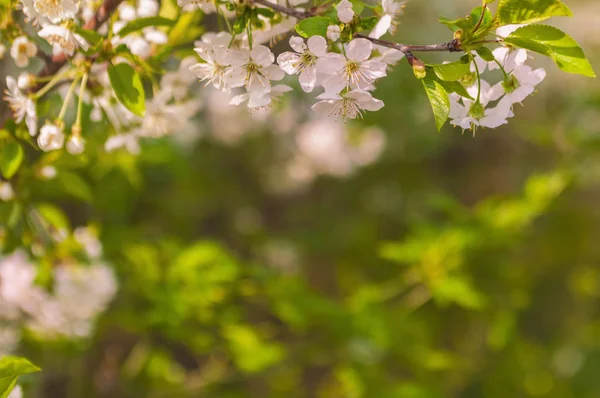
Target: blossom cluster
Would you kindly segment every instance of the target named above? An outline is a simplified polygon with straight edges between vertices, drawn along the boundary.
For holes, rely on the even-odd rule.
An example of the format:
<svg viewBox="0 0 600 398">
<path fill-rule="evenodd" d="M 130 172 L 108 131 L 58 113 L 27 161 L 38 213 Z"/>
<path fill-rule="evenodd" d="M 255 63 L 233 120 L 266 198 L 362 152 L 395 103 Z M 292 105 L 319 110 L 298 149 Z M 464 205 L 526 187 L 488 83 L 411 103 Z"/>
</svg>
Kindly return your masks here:
<svg viewBox="0 0 600 398">
<path fill-rule="evenodd" d="M 40 266 L 23 251 L 18 250 L 0 258 L 0 354 L 7 354 L 15 349 L 21 337 L 22 328 L 26 329 L 43 339 L 53 339 L 61 337 L 78 339 L 87 336 L 92 332 L 94 322 L 98 315 L 104 311 L 116 293 L 117 285 L 113 272 L 102 260 L 102 247 L 91 230 L 87 228 L 79 228 L 74 233 L 73 238 L 82 249 L 91 265 L 85 265 L 71 260 L 62 262 L 52 267 L 50 290 L 40 284 Z"/>
</svg>

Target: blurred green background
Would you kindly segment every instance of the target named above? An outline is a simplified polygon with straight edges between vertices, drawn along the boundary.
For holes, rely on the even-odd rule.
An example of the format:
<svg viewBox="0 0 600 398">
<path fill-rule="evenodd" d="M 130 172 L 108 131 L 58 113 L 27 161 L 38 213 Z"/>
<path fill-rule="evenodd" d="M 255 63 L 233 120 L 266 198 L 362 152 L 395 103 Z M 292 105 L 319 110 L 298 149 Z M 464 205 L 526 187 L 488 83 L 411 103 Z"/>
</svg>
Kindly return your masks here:
<svg viewBox="0 0 600 398">
<path fill-rule="evenodd" d="M 600 81 L 561 73 L 554 65 L 537 58 L 531 64 L 545 67 L 549 75 L 506 127 L 469 134 L 448 126 L 438 133 L 423 89 L 404 61 L 378 86 L 375 96 L 385 101 L 383 110 L 342 126 L 349 141 L 362 140 L 366 131 L 382 131 L 385 142 L 382 155 L 333 174 L 293 168 L 301 144 L 297 136 L 306 124 L 312 99 L 295 92 L 268 118 L 226 107 L 213 91 L 205 96 L 205 109 L 187 131 L 167 139 L 145 141 L 140 156 L 100 151 L 82 161 L 64 160 L 64 164 L 90 180 L 94 199 L 88 204 L 57 197 L 76 225 L 92 222 L 98 224 L 107 260 L 116 267 L 120 292 L 90 341 L 74 343 L 37 343 L 25 340 L 21 353 L 45 369 L 29 392 L 37 397 L 197 397 L 374 398 L 511 397 L 600 398 Z M 397 32 L 398 41 L 420 44 L 446 41 L 450 32 L 436 22 L 438 14 L 459 18 L 479 1 L 409 0 Z M 578 39 L 597 71 L 600 64 L 600 4 L 595 0 L 569 0 L 575 17 L 551 22 Z M 450 60 L 447 55 L 423 55 L 425 61 Z M 323 153 L 334 158 L 338 154 L 326 145 Z"/>
</svg>

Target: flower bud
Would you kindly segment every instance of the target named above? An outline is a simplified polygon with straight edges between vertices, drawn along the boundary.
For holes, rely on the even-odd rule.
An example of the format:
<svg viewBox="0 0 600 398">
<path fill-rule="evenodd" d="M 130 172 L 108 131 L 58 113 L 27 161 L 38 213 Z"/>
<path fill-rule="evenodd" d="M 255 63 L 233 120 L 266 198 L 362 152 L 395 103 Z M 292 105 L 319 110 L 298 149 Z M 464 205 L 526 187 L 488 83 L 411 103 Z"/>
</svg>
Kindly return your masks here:
<svg viewBox="0 0 600 398">
<path fill-rule="evenodd" d="M 82 154 L 85 148 L 85 142 L 80 135 L 73 134 L 68 140 L 66 144 L 66 148 L 68 152 L 72 155 L 77 155 Z"/>
<path fill-rule="evenodd" d="M 23 72 L 19 74 L 17 82 L 19 89 L 23 90 L 24 91 L 28 90 L 30 87 L 34 86 L 36 80 L 34 75 L 30 73 L 26 72 Z"/>
<path fill-rule="evenodd" d="M 61 149 L 63 146 L 65 137 L 61 128 L 60 128 L 55 124 L 47 123 L 40 129 L 40 133 L 37 140 L 39 146 L 42 151 L 49 151 Z"/>
<path fill-rule="evenodd" d="M 339 26 L 337 25 L 329 25 L 327 28 L 327 32 L 326 34 L 328 39 L 335 42 L 339 39 L 341 34 L 341 30 Z"/>
</svg>

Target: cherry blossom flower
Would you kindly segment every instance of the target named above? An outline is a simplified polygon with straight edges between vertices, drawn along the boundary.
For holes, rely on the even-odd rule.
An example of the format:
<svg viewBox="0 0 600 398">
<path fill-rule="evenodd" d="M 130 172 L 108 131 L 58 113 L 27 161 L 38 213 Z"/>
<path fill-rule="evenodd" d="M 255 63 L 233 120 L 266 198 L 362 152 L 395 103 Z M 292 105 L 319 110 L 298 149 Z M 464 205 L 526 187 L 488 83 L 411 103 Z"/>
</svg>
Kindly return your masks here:
<svg viewBox="0 0 600 398">
<path fill-rule="evenodd" d="M 87 42 L 81 35 L 74 33 L 62 26 L 50 25 L 45 25 L 38 33 L 39 36 L 47 40 L 53 47 L 53 55 L 64 53 L 69 56 L 73 56 L 74 52 L 79 48 L 86 50 L 90 47 Z"/>
<path fill-rule="evenodd" d="M 344 23 L 348 23 L 352 21 L 354 17 L 354 13 L 351 2 L 347 0 L 341 0 L 335 7 L 337 11 L 337 15 L 339 20 Z"/>
<path fill-rule="evenodd" d="M 316 98 L 321 100 L 312 106 L 312 109 L 321 114 L 325 114 L 331 117 L 346 119 L 349 118 L 353 119 L 362 117 L 363 111 L 376 111 L 382 108 L 384 105 L 383 101 L 372 97 L 369 92 L 360 90 L 353 90 L 343 95 L 327 92 L 321 94 Z"/>
<path fill-rule="evenodd" d="M 48 19 L 53 23 L 58 23 L 64 20 L 74 19 L 78 11 L 77 3 L 70 0 L 33 0 L 33 6 L 35 10 L 40 15 Z"/>
<path fill-rule="evenodd" d="M 30 22 L 34 25 L 44 25 L 50 23 L 50 20 L 44 15 L 39 13 L 36 9 L 34 4 L 34 0 L 20 0 L 18 7 L 22 10 L 25 15 L 26 22 Z"/>
<path fill-rule="evenodd" d="M 317 70 L 316 66 L 317 60 L 327 52 L 327 42 L 322 36 L 311 36 L 305 45 L 303 38 L 297 37 L 292 37 L 289 42 L 291 47 L 297 52 L 285 52 L 280 55 L 277 60 L 280 67 L 287 73 L 291 75 L 299 74 L 299 82 L 302 88 L 306 92 L 312 92 L 317 82 Z"/>
<path fill-rule="evenodd" d="M 498 83 L 491 88 L 491 96 L 498 97 L 504 94 L 504 97 L 511 105 L 515 103 L 520 103 L 535 91 L 535 87 L 545 79 L 546 75 L 546 71 L 542 68 L 534 70 L 528 65 L 523 65 L 514 69 L 511 74 L 511 80 L 507 82 L 503 81 Z"/>
<path fill-rule="evenodd" d="M 230 65 L 229 56 L 229 51 L 225 46 L 205 44 L 194 49 L 200 57 L 206 62 L 202 63 L 198 63 L 190 67 L 190 70 L 202 81 L 206 81 L 206 84 L 211 84 L 216 88 L 222 91 L 229 91 L 229 88 L 224 80 L 225 72 Z"/>
<path fill-rule="evenodd" d="M 274 56 L 268 48 L 262 45 L 256 45 L 249 51 L 233 51 L 229 52 L 227 57 L 232 66 L 228 68 L 225 73 L 224 80 L 230 87 L 240 87 L 245 86 L 250 95 L 260 97 L 271 91 L 271 85 L 270 80 L 281 80 L 284 76 L 284 72 L 278 66 L 273 64 L 274 60 Z"/>
<path fill-rule="evenodd" d="M 42 151 L 51 151 L 60 149 L 64 146 L 65 136 L 61 128 L 54 124 L 46 123 L 40 130 L 40 134 L 37 141 L 39 146 Z"/>
<path fill-rule="evenodd" d="M 15 39 L 12 44 L 10 52 L 11 56 L 14 60 L 16 65 L 20 68 L 26 68 L 29 64 L 29 59 L 33 57 L 37 54 L 37 49 L 36 45 L 32 42 L 25 36 L 20 36 Z"/>
<path fill-rule="evenodd" d="M 84 152 L 85 146 L 85 142 L 81 136 L 79 135 L 71 135 L 67 141 L 66 146 L 67 152 L 68 152 L 72 155 L 78 155 Z"/>
<path fill-rule="evenodd" d="M 139 154 L 141 149 L 139 142 L 139 138 L 137 135 L 129 133 L 130 134 L 120 134 L 114 135 L 109 137 L 105 143 L 104 147 L 107 152 L 111 152 L 116 150 L 120 148 L 124 148 L 130 153 L 134 155 Z"/>
<path fill-rule="evenodd" d="M 379 38 L 388 32 L 394 35 L 397 24 L 395 22 L 396 18 L 403 14 L 403 10 L 405 5 L 405 1 L 389 0 L 382 0 L 381 4 L 383 10 L 383 14 L 377 23 L 375 27 L 368 36 L 375 38 Z"/>
<path fill-rule="evenodd" d="M 387 65 L 383 62 L 376 60 L 369 60 L 373 49 L 373 44 L 367 39 L 359 38 L 351 41 L 348 45 L 345 58 L 342 54 L 329 53 L 319 59 L 317 65 L 318 71 L 329 76 L 323 80 L 323 86 L 326 91 L 338 93 L 345 88 L 364 90 L 371 90 L 376 79 L 386 76 Z"/>
<path fill-rule="evenodd" d="M 7 102 L 13 113 L 16 123 L 21 123 L 24 119 L 31 137 L 37 135 L 37 122 L 36 107 L 34 101 L 30 98 L 22 93 L 18 86 L 17 80 L 10 76 L 6 78 L 7 88 L 4 99 Z"/>
<path fill-rule="evenodd" d="M 478 126 L 490 128 L 496 128 L 507 123 L 507 119 L 514 116 L 511 110 L 511 104 L 503 99 L 494 108 L 486 108 L 489 102 L 498 100 L 500 96 L 497 92 L 493 90 L 487 81 L 481 79 L 481 91 L 479 95 L 479 102 L 464 98 L 455 93 L 450 94 L 450 110 L 449 117 L 451 120 L 450 124 L 461 127 L 463 129 L 472 129 Z M 478 91 L 477 84 L 466 89 L 473 98 L 477 97 Z"/>
</svg>

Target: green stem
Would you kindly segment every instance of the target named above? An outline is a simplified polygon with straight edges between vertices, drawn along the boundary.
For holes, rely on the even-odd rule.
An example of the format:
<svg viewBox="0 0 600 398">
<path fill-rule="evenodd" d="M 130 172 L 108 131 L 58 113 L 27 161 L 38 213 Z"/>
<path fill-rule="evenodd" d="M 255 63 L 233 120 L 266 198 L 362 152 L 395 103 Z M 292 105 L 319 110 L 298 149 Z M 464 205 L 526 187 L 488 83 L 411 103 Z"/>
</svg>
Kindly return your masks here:
<svg viewBox="0 0 600 398">
<path fill-rule="evenodd" d="M 85 73 L 83 76 L 80 87 L 79 96 L 78 106 L 77 117 L 75 124 L 79 126 L 81 125 L 82 114 L 83 108 L 83 97 L 85 93 L 85 89 L 87 85 L 88 77 L 88 73 Z"/>
<path fill-rule="evenodd" d="M 66 69 L 66 70 L 62 72 L 57 74 L 42 88 L 38 91 L 32 95 L 33 99 L 37 100 L 47 93 L 59 82 L 68 75 L 71 71 L 70 69 Z"/>
<path fill-rule="evenodd" d="M 481 81 L 480 72 L 476 62 L 475 61 L 474 57 L 470 54 L 472 61 L 476 71 L 478 84 L 478 88 L 477 103 L 481 102 L 480 101 L 481 93 Z"/>
<path fill-rule="evenodd" d="M 508 80 L 509 77 L 502 64 L 496 59 L 494 59 L 494 62 L 498 65 L 502 72 L 505 80 Z"/>
<path fill-rule="evenodd" d="M 216 8 L 218 13 L 223 19 L 224 20 L 230 34 L 232 32 L 232 28 L 231 24 L 229 20 L 226 16 L 224 12 L 221 8 L 220 5 L 217 5 Z"/>
<path fill-rule="evenodd" d="M 252 30 L 250 24 L 250 22 L 248 22 L 247 27 L 248 40 L 250 48 L 252 51 L 253 39 L 252 34 Z"/>
<path fill-rule="evenodd" d="M 59 114 L 57 118 L 59 120 L 63 120 L 67 110 L 70 103 L 77 84 L 78 79 L 76 78 L 75 78 L 72 83 L 66 95 L 62 106 Z"/>
</svg>

